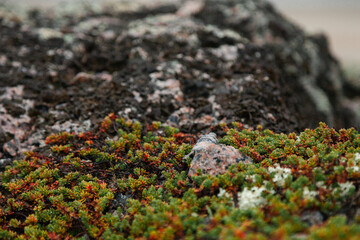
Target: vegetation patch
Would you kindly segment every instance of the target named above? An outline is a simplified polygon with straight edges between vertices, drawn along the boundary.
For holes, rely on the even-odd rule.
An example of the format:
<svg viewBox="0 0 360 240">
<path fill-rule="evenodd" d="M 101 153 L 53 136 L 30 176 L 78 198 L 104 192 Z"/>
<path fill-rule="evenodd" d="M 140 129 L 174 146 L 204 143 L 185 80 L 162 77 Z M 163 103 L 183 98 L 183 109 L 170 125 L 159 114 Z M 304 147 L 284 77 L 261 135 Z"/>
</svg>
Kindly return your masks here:
<svg viewBox="0 0 360 240">
<path fill-rule="evenodd" d="M 157 122 L 143 127 L 139 122 L 130 122 L 111 114 L 102 122 L 97 132 L 75 133 L 62 133 L 50 136 L 45 140 L 51 148 L 51 153 L 45 156 L 29 151 L 24 159 L 16 161 L 1 174 L 0 197 L 0 239 L 218 239 L 305 239 L 343 239 L 360 237 L 360 189 L 360 136 L 355 129 L 343 129 L 338 132 L 322 123 L 314 130 L 308 129 L 299 134 L 278 134 L 260 127 L 256 130 L 243 129 L 242 124 L 234 123 L 232 127 L 222 125 L 225 134 L 218 142 L 233 147 L 254 160 L 251 164 L 241 163 L 231 166 L 225 174 L 214 176 L 200 172 L 191 177 L 186 176 L 192 159 L 183 157 L 191 152 L 198 136 L 181 133 L 176 129 Z"/>
</svg>

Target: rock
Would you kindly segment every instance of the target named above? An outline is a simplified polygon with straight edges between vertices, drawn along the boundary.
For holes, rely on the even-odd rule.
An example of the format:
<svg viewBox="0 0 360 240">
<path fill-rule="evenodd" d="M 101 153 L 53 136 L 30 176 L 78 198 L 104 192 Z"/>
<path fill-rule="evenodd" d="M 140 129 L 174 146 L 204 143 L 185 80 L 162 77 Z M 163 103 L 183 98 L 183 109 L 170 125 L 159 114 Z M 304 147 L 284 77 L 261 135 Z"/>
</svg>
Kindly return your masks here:
<svg viewBox="0 0 360 240">
<path fill-rule="evenodd" d="M 27 111 L 20 106 L 12 101 L 10 100 L 6 99 L 1 102 L 1 103 L 10 115 L 14 117 L 18 117 L 26 112 Z"/>
<path fill-rule="evenodd" d="M 252 42 L 259 46 L 265 46 L 271 54 L 266 56 L 261 55 L 261 58 L 268 58 L 275 62 L 278 67 L 282 67 L 281 80 L 286 88 L 294 93 L 296 107 L 300 113 L 301 127 L 316 127 L 319 121 L 326 121 L 330 126 L 339 127 L 352 127 L 347 124 L 346 115 L 343 109 L 347 96 L 343 89 L 346 79 L 343 75 L 339 65 L 330 52 L 327 40 L 325 36 L 320 34 L 310 35 L 303 32 L 299 27 L 287 20 L 281 15 L 277 11 L 269 2 L 263 0 L 249 1 L 242 1 L 230 0 L 224 1 L 208 0 L 202 10 L 195 16 L 203 21 L 217 26 L 232 29 Z M 356 127 L 360 127 L 360 118 L 356 118 Z M 360 94 L 360 90 L 356 92 Z"/>
<path fill-rule="evenodd" d="M 14 157 L 18 154 L 19 150 L 19 146 L 20 144 L 18 140 L 14 139 L 12 139 L 12 140 L 8 142 L 3 145 L 3 150 L 4 152 L 9 154 L 10 156 Z"/>
<path fill-rule="evenodd" d="M 107 8 L 90 11 L 82 11 L 89 8 L 71 8 L 79 13 L 61 15 L 56 7 L 53 15 L 40 11 L 32 12 L 25 21 L 11 24 L 7 21 L 0 22 L 0 114 L 1 126 L 8 136 L 21 140 L 21 150 L 32 149 L 31 143 L 42 144 L 40 140 L 55 131 L 67 129 L 71 126 L 84 126 L 83 122 L 90 119 L 93 127 L 111 112 L 118 113 L 127 118 L 136 119 L 146 124 L 156 121 L 166 122 L 186 133 L 207 133 L 214 124 L 237 121 L 248 127 L 254 128 L 260 124 L 265 128 L 286 133 L 316 126 L 320 120 L 338 128 L 351 127 L 360 127 L 359 89 L 354 87 L 347 81 L 344 88 L 345 79 L 337 62 L 329 50 L 326 38 L 322 35 L 310 35 L 286 19 L 269 3 L 263 0 L 153 0 L 134 0 L 115 3 Z M 17 104 L 2 105 L 4 101 L 12 101 Z"/>
<path fill-rule="evenodd" d="M 0 159 L 0 170 L 2 170 L 6 168 L 4 167 L 12 162 L 12 159 L 10 158 L 6 158 L 4 159 Z"/>
<path fill-rule="evenodd" d="M 192 149 L 191 153 L 184 157 L 183 159 L 192 158 L 191 164 L 189 169 L 188 176 L 192 176 L 196 175 L 198 169 L 201 169 L 204 174 L 209 174 L 214 176 L 225 173 L 230 166 L 242 162 L 247 163 L 247 164 L 252 162 L 251 158 L 247 156 L 242 154 L 232 146 L 226 146 L 222 144 L 219 144 L 215 133 L 210 133 L 201 137 Z"/>
<path fill-rule="evenodd" d="M 59 38 L 63 37 L 63 34 L 60 32 L 50 28 L 39 28 L 38 31 L 39 38 L 43 40 L 47 40 L 55 38 Z"/>
<path fill-rule="evenodd" d="M 195 109 L 188 107 L 183 107 L 178 110 L 172 113 L 167 120 L 166 123 L 170 126 L 179 128 L 184 129 L 188 128 L 188 130 L 190 130 L 194 127 L 198 129 L 202 129 L 213 126 L 217 124 L 219 124 L 219 122 L 214 116 L 207 114 L 202 114 L 198 117 L 196 117 L 195 110 Z M 210 104 L 208 108 L 212 108 Z M 214 115 L 216 116 L 216 112 L 214 111 Z"/>
<path fill-rule="evenodd" d="M 302 221 L 306 222 L 311 226 L 315 225 L 319 225 L 323 223 L 324 219 L 323 215 L 318 211 L 304 211 L 300 217 Z"/>
<path fill-rule="evenodd" d="M 5 66 L 5 65 L 7 61 L 7 57 L 3 55 L 0 55 L 0 66 Z"/>
<path fill-rule="evenodd" d="M 210 133 L 206 135 L 202 135 L 201 137 L 197 142 L 197 143 L 193 148 L 194 151 L 196 151 L 200 149 L 201 149 L 200 143 L 216 144 L 220 144 L 219 143 L 216 137 L 216 134 L 211 132 L 212 133 Z"/>
<path fill-rule="evenodd" d="M 79 123 L 74 123 L 71 121 L 67 121 L 63 123 L 60 123 L 58 122 L 51 127 L 51 129 L 55 132 L 73 132 L 76 134 L 80 133 L 81 132 L 86 132 L 90 130 L 91 125 L 91 121 L 88 119 L 89 120 L 84 120 L 81 124 Z"/>
<path fill-rule="evenodd" d="M 15 157 L 17 153 L 23 152 L 20 146 L 20 141 L 23 141 L 27 136 L 28 131 L 30 127 L 31 118 L 26 114 L 33 106 L 34 101 L 23 97 L 24 93 L 23 91 L 24 85 L 19 85 L 14 87 L 8 87 L 0 88 L 0 152 L 7 153 L 12 156 Z M 5 144 L 2 146 L 3 142 Z"/>
<path fill-rule="evenodd" d="M 73 82 L 83 82 L 90 81 L 95 79 L 95 76 L 94 75 L 83 72 L 78 73 L 76 76 L 75 76 L 73 80 L 75 81 Z"/>
<path fill-rule="evenodd" d="M 11 137 L 8 133 L 4 131 L 2 127 L 0 125 L 0 144 L 2 144 L 10 140 L 11 138 Z"/>
<path fill-rule="evenodd" d="M 188 17 L 197 13 L 201 11 L 201 10 L 204 6 L 204 1 L 202 0 L 187 0 L 183 5 L 182 7 L 178 9 L 176 13 L 178 16 L 187 17 Z"/>
<path fill-rule="evenodd" d="M 123 210 L 127 208 L 127 200 L 131 197 L 130 195 L 126 195 L 119 193 L 118 195 L 117 193 L 114 199 L 114 205 L 117 207 L 121 207 L 122 211 Z"/>
</svg>

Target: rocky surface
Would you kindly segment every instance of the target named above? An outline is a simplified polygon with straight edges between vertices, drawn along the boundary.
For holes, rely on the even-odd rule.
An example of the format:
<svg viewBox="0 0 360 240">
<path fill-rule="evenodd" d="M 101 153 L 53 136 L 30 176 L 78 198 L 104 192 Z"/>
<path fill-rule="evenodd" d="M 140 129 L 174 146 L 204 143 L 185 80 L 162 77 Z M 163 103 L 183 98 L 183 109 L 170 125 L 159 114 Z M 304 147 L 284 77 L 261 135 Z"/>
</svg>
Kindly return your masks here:
<svg viewBox="0 0 360 240">
<path fill-rule="evenodd" d="M 285 19 L 265 0 L 232 0 L 195 0 L 183 1 L 157 0 L 148 1 L 124 1 L 103 9 L 65 15 L 49 14 L 39 11 L 30 11 L 26 20 L 2 13 L 0 19 L 0 159 L 17 158 L 24 150 L 41 149 L 44 145 L 43 138 L 51 132 L 66 131 L 82 132 L 93 128 L 109 113 L 114 112 L 119 115 L 144 122 L 162 121 L 179 128 L 182 132 L 207 133 L 211 125 L 238 121 L 246 127 L 255 127 L 259 124 L 278 132 L 298 131 L 304 128 L 317 126 L 319 121 L 324 121 L 335 127 L 359 127 L 358 105 L 351 100 L 359 92 L 353 88 L 350 96 L 344 87 L 345 79 L 338 64 L 329 51 L 326 39 L 323 35 L 308 35 L 295 25 Z"/>
</svg>

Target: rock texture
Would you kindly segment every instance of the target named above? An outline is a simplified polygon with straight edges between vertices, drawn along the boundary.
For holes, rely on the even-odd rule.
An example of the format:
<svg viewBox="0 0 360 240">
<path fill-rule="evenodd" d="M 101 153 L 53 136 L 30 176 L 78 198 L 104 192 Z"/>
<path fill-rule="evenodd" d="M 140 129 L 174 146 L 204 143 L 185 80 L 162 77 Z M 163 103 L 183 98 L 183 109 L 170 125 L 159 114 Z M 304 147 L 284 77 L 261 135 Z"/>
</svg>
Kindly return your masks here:
<svg viewBox="0 0 360 240">
<path fill-rule="evenodd" d="M 185 161 L 188 157 L 192 158 L 188 175 L 189 176 L 197 175 L 196 174 L 199 168 L 203 172 L 215 176 L 219 174 L 223 174 L 227 171 L 230 166 L 241 162 L 248 163 L 252 163 L 252 159 L 247 156 L 242 154 L 232 146 L 226 146 L 222 144 L 219 144 L 215 133 L 210 133 L 201 137 L 192 149 L 191 153 L 184 157 Z"/>
<path fill-rule="evenodd" d="M 222 122 L 240 121 L 246 127 L 255 127 L 259 124 L 278 132 L 298 131 L 306 127 L 315 127 L 320 120 L 338 128 L 351 126 L 359 127 L 357 107 L 343 89 L 345 79 L 338 64 L 329 51 L 326 39 L 323 35 L 309 35 L 283 17 L 265 0 L 199 0 L 177 1 L 165 0 L 145 1 L 135 0 L 115 2 L 111 7 L 67 15 L 55 14 L 39 11 L 31 11 L 24 20 L 0 12 L 0 158 L 17 157 L 22 151 L 44 146 L 43 138 L 50 133 L 58 131 L 85 131 L 97 125 L 102 118 L 111 112 L 144 122 L 161 121 L 180 128 L 182 132 L 208 132 L 210 126 Z"/>
</svg>

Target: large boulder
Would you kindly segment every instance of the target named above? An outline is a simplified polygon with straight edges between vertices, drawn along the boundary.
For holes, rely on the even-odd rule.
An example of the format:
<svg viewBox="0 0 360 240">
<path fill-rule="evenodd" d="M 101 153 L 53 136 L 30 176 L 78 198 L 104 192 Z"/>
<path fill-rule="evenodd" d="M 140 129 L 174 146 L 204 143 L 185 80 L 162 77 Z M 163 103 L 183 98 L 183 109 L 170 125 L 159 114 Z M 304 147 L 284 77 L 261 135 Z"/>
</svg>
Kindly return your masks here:
<svg viewBox="0 0 360 240">
<path fill-rule="evenodd" d="M 25 21 L 5 15 L 0 23 L 0 134 L 0 158 L 16 157 L 22 151 L 44 146 L 44 135 L 60 131 L 85 131 L 96 125 L 107 114 L 113 112 L 119 115 L 144 122 L 162 121 L 179 128 L 184 132 L 208 132 L 210 126 L 220 123 L 240 122 L 246 127 L 255 127 L 259 124 L 278 132 L 298 131 L 304 128 L 317 126 L 319 121 L 324 121 L 332 127 L 360 126 L 353 107 L 347 107 L 349 101 L 343 89 L 345 79 L 335 58 L 330 54 L 325 35 L 308 35 L 277 12 L 270 3 L 262 0 L 205 0 L 173 1 L 167 0 L 117 2 L 101 10 L 83 12 L 79 14 L 67 15 L 48 14 L 42 11 L 31 11 Z"/>
</svg>

